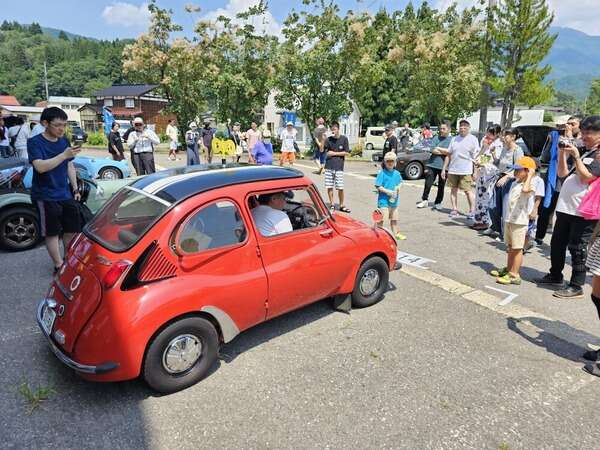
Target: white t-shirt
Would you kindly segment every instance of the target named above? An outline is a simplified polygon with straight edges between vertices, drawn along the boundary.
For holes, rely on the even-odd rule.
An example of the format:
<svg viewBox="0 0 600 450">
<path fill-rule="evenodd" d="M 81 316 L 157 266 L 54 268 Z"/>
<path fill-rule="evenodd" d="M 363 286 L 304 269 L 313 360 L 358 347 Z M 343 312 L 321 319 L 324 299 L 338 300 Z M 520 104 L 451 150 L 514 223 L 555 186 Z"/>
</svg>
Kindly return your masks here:
<svg viewBox="0 0 600 450">
<path fill-rule="evenodd" d="M 476 157 L 479 151 L 479 143 L 476 137 L 470 134 L 464 137 L 460 136 L 455 136 L 450 143 L 448 150 L 450 158 L 448 169 L 448 174 L 461 175 L 471 175 L 473 172 L 473 164 L 472 160 Z"/>
<path fill-rule="evenodd" d="M 503 212 L 505 222 L 518 225 L 528 225 L 529 221 L 529 216 L 533 211 L 535 203 L 535 192 L 522 193 L 522 191 L 524 184 L 516 181 L 512 185 L 508 194 L 504 198 L 504 203 Z M 534 187 L 533 178 L 532 180 L 532 188 Z"/>
<path fill-rule="evenodd" d="M 556 211 L 575 216 L 582 216 L 578 211 L 580 204 L 588 190 L 589 184 L 582 182 L 578 174 L 577 173 L 573 173 L 563 182 L 558 200 L 557 202 Z"/>
<path fill-rule="evenodd" d="M 297 131 L 294 127 L 290 132 L 287 128 L 281 131 L 280 138 L 282 143 L 281 150 L 283 152 L 295 152 L 294 143 L 297 135 Z"/>
<path fill-rule="evenodd" d="M 536 197 L 544 197 L 545 193 L 545 185 L 543 179 L 536 175 L 532 178 L 531 185 L 534 195 L 529 195 L 529 197 L 526 205 L 527 217 L 533 212 L 535 205 L 535 201 Z M 508 213 L 510 206 L 510 195 L 506 195 L 503 199 L 503 219 L 505 222 L 508 221 Z M 522 187 L 522 183 L 518 194 L 520 195 Z M 518 184 L 515 180 L 513 186 Z M 512 191 L 512 185 L 511 187 L 511 193 Z M 513 194 L 517 195 L 516 192 Z"/>
<path fill-rule="evenodd" d="M 270 236 L 293 231 L 292 225 L 288 215 L 284 212 L 266 205 L 260 205 L 251 210 L 256 225 L 262 236 Z"/>
<path fill-rule="evenodd" d="M 35 136 L 44 132 L 45 131 L 45 127 L 41 124 L 39 123 L 34 126 L 29 135 L 29 138 L 31 138 Z"/>
<path fill-rule="evenodd" d="M 16 136 L 15 144 L 15 148 L 20 149 L 27 149 L 27 141 L 29 137 L 29 126 L 25 125 L 19 125 L 9 128 L 8 133 L 8 137 L 9 139 Z"/>
</svg>

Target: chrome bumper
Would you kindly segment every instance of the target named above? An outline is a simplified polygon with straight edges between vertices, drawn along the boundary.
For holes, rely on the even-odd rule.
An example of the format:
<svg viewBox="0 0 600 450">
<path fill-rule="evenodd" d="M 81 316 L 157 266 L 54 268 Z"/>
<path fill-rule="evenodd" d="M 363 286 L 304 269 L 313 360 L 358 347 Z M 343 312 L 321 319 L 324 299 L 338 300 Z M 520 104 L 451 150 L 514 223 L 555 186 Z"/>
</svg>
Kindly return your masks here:
<svg viewBox="0 0 600 450">
<path fill-rule="evenodd" d="M 43 299 L 39 304 L 37 310 L 36 318 L 43 335 L 45 336 L 52 351 L 61 362 L 72 369 L 79 372 L 91 374 L 101 374 L 109 372 L 119 367 L 119 364 L 115 362 L 109 361 L 96 366 L 80 364 L 69 357 L 59 349 L 50 336 L 46 332 L 42 324 L 42 317 L 43 309 L 46 304 L 47 299 Z"/>
</svg>

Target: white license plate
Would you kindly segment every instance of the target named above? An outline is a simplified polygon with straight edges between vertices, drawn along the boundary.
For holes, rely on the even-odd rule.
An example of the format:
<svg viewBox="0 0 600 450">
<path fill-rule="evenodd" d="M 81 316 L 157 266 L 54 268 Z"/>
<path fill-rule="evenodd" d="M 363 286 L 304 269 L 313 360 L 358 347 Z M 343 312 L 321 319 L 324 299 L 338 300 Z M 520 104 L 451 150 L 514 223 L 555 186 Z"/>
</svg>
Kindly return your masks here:
<svg viewBox="0 0 600 450">
<path fill-rule="evenodd" d="M 44 306 L 42 316 L 42 325 L 47 334 L 50 335 L 52 331 L 53 326 L 56 316 L 56 312 L 52 309 L 47 306 Z"/>
</svg>

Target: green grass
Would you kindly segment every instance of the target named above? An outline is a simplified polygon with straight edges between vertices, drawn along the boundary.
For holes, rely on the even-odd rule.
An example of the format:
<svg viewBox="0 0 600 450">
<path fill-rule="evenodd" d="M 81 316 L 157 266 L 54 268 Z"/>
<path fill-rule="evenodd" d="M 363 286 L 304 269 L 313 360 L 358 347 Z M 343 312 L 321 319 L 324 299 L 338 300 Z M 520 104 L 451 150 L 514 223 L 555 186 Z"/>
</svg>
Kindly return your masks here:
<svg viewBox="0 0 600 450">
<path fill-rule="evenodd" d="M 19 392 L 22 396 L 26 402 L 26 411 L 28 415 L 32 414 L 35 410 L 39 408 L 43 402 L 49 399 L 51 395 L 55 393 L 54 389 L 50 386 L 38 386 L 35 390 L 30 386 L 28 382 L 22 382 L 19 387 Z"/>
</svg>

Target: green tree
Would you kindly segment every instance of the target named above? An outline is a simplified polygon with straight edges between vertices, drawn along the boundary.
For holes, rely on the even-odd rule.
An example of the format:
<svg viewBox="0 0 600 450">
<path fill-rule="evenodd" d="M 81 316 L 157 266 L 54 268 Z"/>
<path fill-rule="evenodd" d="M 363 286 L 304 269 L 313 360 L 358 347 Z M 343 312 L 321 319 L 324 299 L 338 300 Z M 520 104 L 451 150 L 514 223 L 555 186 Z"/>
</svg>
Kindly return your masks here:
<svg viewBox="0 0 600 450">
<path fill-rule="evenodd" d="M 65 40 L 69 40 L 68 36 L 67 35 L 63 30 L 61 30 L 58 36 L 58 39 Z"/>
<path fill-rule="evenodd" d="M 586 108 L 585 113 L 589 115 L 600 115 L 600 79 L 596 79 L 592 81 L 589 93 L 586 103 Z"/>
<path fill-rule="evenodd" d="M 557 36 L 549 34 L 549 29 L 554 18 L 545 0 L 501 0 L 494 10 L 494 25 L 492 33 L 493 67 L 496 77 L 493 81 L 492 86 L 497 92 L 501 93 L 504 103 L 502 112 L 501 125 L 505 127 L 512 124 L 515 103 L 524 103 L 528 105 L 540 104 L 552 98 L 552 87 L 544 84 L 544 80 L 551 70 L 550 65 L 540 66 L 541 62 L 550 50 Z"/>
<path fill-rule="evenodd" d="M 366 16 L 355 16 L 350 12 L 344 16 L 340 16 L 338 6 L 332 1 L 304 0 L 305 9 L 299 12 L 292 11 L 284 21 L 283 32 L 285 39 L 280 46 L 277 58 L 274 86 L 276 90 L 275 102 L 281 108 L 296 111 L 301 120 L 311 126 L 320 115 L 330 120 L 337 120 L 342 114 L 348 114 L 352 111 L 351 94 L 355 80 L 354 72 L 362 52 L 362 45 L 365 34 Z"/>
</svg>

